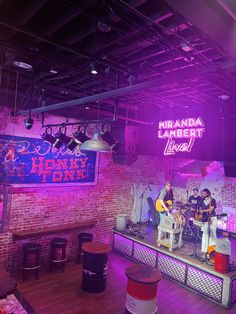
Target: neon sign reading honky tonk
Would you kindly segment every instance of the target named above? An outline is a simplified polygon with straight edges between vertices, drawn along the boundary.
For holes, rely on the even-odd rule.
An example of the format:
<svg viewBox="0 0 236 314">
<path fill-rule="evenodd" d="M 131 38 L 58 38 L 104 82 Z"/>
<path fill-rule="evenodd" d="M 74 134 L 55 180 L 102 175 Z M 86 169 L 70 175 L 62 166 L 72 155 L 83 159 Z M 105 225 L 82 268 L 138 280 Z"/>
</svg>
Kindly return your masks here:
<svg viewBox="0 0 236 314">
<path fill-rule="evenodd" d="M 191 152 L 194 142 L 196 138 L 201 138 L 205 130 L 205 126 L 203 121 L 201 117 L 196 118 L 187 118 L 183 119 L 171 120 L 160 121 L 159 123 L 158 138 L 163 139 L 167 139 L 167 143 L 164 150 L 164 155 L 166 156 L 170 155 L 174 155 L 179 152 Z M 187 139 L 183 142 L 179 143 L 179 140 L 177 144 L 175 139 Z"/>
</svg>

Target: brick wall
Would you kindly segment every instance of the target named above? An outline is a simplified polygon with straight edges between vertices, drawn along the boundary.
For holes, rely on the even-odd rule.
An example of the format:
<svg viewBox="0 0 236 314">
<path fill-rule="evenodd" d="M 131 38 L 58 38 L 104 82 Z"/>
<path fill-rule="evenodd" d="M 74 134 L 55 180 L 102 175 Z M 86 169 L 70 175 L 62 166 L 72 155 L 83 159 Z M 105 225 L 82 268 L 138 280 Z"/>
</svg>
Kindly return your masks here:
<svg viewBox="0 0 236 314">
<path fill-rule="evenodd" d="M 97 239 L 107 242 L 111 241 L 112 229 L 115 225 L 117 214 L 126 214 L 130 217 L 133 204 L 133 198 L 131 194 L 132 184 L 141 182 L 146 183 L 152 182 L 157 186 L 168 180 L 173 180 L 175 199 L 186 202 L 186 191 L 190 191 L 192 187 L 201 185 L 204 178 L 202 168 L 211 163 L 207 162 L 152 157 L 154 156 L 140 156 L 131 166 L 115 164 L 109 154 L 102 153 L 99 159 L 97 185 L 75 186 L 62 187 L 58 186 L 53 187 L 17 188 L 11 188 L 11 203 L 9 211 L 9 229 L 0 235 L 0 263 L 5 263 L 12 269 L 19 268 L 21 260 L 21 250 L 24 243 L 30 241 L 41 243 L 43 247 L 43 261 L 45 268 L 48 264 L 49 242 L 54 236 L 62 236 L 68 239 L 67 255 L 69 259 L 76 259 L 77 238 L 78 232 L 76 231 L 39 237 L 22 241 L 13 241 L 12 236 L 13 231 L 35 229 L 78 222 L 90 219 L 96 219 L 97 223 L 94 229 L 83 229 L 83 231 L 91 231 Z M 2 119 L 5 123 L 0 130 L 1 134 L 13 134 L 21 136 L 39 137 L 40 123 L 36 121 L 34 128 L 29 131 L 24 129 L 22 118 L 12 119 L 7 111 L 2 111 Z M 236 194 L 235 179 L 229 178 L 224 178 L 223 186 L 220 191 L 216 184 L 214 193 L 221 193 L 221 202 L 236 209 L 235 198 Z"/>
</svg>

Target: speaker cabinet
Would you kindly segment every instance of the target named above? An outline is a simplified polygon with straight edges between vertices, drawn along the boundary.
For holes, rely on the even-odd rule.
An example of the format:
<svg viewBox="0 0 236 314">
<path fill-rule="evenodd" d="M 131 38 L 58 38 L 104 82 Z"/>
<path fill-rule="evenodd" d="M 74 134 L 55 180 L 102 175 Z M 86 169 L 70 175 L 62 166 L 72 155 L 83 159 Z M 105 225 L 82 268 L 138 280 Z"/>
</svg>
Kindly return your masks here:
<svg viewBox="0 0 236 314">
<path fill-rule="evenodd" d="M 236 162 L 231 162 L 225 161 L 224 164 L 224 170 L 225 176 L 230 177 L 236 177 Z"/>
<path fill-rule="evenodd" d="M 133 163 L 133 162 L 137 160 L 137 145 L 138 131 L 138 127 L 134 126 L 126 125 L 125 126 L 117 127 L 112 130 L 113 137 L 117 140 L 119 141 L 118 151 L 112 153 L 113 161 L 116 163 L 129 165 Z"/>
</svg>

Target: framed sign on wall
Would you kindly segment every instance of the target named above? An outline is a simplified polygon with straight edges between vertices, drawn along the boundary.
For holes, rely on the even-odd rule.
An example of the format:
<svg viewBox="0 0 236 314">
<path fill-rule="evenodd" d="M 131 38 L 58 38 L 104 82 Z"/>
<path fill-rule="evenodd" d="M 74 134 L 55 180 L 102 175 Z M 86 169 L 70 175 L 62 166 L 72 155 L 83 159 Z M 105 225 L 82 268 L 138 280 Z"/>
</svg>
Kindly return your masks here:
<svg viewBox="0 0 236 314">
<path fill-rule="evenodd" d="M 89 151 L 85 152 L 80 152 L 78 148 L 72 151 L 63 147 L 59 149 L 53 148 L 51 144 L 40 139 L 5 135 L 0 135 L 0 183 L 5 184 L 20 185 L 18 186 L 29 185 L 37 185 L 41 184 L 45 185 L 80 184 L 96 184 L 97 164 L 97 156 L 96 152 Z"/>
</svg>

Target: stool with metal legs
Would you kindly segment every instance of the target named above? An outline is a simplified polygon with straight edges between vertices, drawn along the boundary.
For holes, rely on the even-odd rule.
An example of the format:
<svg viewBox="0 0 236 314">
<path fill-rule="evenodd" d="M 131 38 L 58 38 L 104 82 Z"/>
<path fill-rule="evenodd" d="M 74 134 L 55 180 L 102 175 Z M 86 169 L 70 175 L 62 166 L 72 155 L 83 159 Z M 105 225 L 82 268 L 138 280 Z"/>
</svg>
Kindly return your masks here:
<svg viewBox="0 0 236 314">
<path fill-rule="evenodd" d="M 36 243 L 28 243 L 24 245 L 23 250 L 23 256 L 22 275 L 22 280 L 24 281 L 26 278 L 26 273 L 33 272 L 34 272 L 36 279 L 40 278 L 39 277 L 40 260 L 41 245 Z"/>
<path fill-rule="evenodd" d="M 83 259 L 84 253 L 82 249 L 82 247 L 83 243 L 88 242 L 94 241 L 93 240 L 93 234 L 85 232 L 81 232 L 80 234 L 79 232 L 78 241 L 78 250 L 77 263 L 78 263 Z"/>
<path fill-rule="evenodd" d="M 50 272 L 52 272 L 53 268 L 54 267 L 58 266 L 61 268 L 61 272 L 64 272 L 66 259 L 66 252 L 67 240 L 63 238 L 54 238 L 51 242 L 50 261 Z"/>
</svg>

